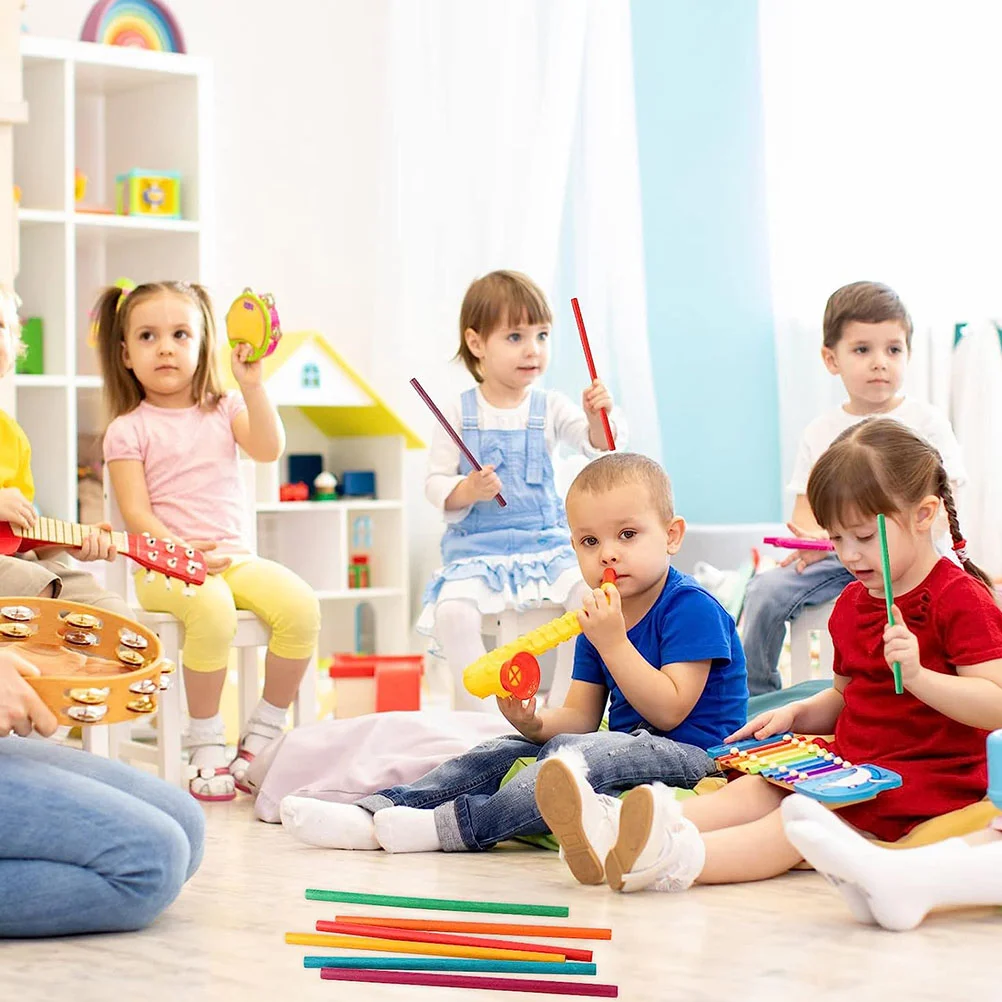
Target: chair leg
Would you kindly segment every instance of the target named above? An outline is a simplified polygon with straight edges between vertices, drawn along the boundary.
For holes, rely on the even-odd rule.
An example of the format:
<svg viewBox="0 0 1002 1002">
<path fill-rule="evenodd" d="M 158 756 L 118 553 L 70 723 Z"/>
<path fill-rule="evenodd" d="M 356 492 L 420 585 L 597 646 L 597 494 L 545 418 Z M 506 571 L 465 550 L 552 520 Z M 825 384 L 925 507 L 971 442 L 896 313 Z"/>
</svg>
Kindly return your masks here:
<svg viewBox="0 0 1002 1002">
<path fill-rule="evenodd" d="M 258 690 L 259 668 L 259 647 L 242 647 L 237 649 L 238 673 L 238 701 L 239 729 L 242 731 L 257 705 L 259 699 Z"/>
<path fill-rule="evenodd" d="M 565 642 L 557 647 L 555 652 L 556 660 L 553 678 L 546 702 L 549 708 L 560 708 L 563 704 L 572 680 L 575 644 L 571 642 Z"/>
<path fill-rule="evenodd" d="M 811 631 L 804 624 L 798 624 L 796 620 L 791 623 L 790 630 L 791 674 L 791 685 L 811 679 L 810 639 Z"/>
<path fill-rule="evenodd" d="M 113 725 L 95 725 L 81 728 L 83 750 L 102 757 L 111 758 L 111 747 L 110 732 Z"/>
<path fill-rule="evenodd" d="M 307 666 L 293 703 L 293 721 L 295 728 L 315 722 L 317 718 L 317 690 L 316 675 L 317 669 L 316 654 L 314 654 Z"/>
<path fill-rule="evenodd" d="M 819 631 L 820 648 L 819 659 L 820 674 L 822 678 L 829 678 L 833 676 L 834 649 L 833 641 L 829 630 L 826 628 Z"/>
<path fill-rule="evenodd" d="M 158 713 L 156 722 L 157 736 L 157 772 L 165 781 L 178 786 L 185 786 L 185 774 L 182 768 L 182 668 L 180 642 L 180 625 L 161 628 L 160 636 L 165 656 L 175 664 L 177 670 L 172 674 L 170 689 L 160 691 L 158 702 Z"/>
</svg>

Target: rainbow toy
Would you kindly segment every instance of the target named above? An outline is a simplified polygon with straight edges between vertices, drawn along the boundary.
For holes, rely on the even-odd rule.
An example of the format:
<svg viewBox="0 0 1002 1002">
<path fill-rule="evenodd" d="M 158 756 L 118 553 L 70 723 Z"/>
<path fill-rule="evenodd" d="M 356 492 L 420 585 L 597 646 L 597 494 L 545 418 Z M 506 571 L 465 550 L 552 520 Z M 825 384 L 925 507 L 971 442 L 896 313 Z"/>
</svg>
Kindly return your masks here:
<svg viewBox="0 0 1002 1002">
<path fill-rule="evenodd" d="M 789 733 L 760 740 L 750 739 L 709 748 L 706 753 L 716 760 L 720 769 L 759 775 L 778 786 L 811 797 L 832 808 L 870 800 L 882 792 L 900 787 L 903 783 L 899 774 L 875 765 L 854 765 L 807 737 Z"/>
<path fill-rule="evenodd" d="M 99 0 L 90 10 L 81 33 L 81 40 L 109 45 L 135 47 L 157 52 L 186 53 L 184 40 L 178 23 L 166 5 L 156 0 Z"/>
</svg>

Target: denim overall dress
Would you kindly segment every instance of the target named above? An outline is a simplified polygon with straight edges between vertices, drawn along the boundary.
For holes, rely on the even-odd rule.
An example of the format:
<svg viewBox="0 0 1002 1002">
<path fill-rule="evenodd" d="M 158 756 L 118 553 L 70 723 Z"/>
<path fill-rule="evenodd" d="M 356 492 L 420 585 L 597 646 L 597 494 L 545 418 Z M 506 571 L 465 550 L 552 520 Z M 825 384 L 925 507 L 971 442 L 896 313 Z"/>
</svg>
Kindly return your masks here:
<svg viewBox="0 0 1002 1002">
<path fill-rule="evenodd" d="M 554 487 L 553 469 L 545 439 L 546 395 L 544 391 L 531 390 L 529 418 L 526 430 L 480 430 L 475 388 L 462 394 L 462 439 L 484 466 L 493 465 L 502 483 L 502 493 L 507 505 L 503 508 L 494 500 L 476 503 L 460 522 L 449 524 L 442 541 L 443 567 L 432 577 L 423 597 L 426 605 L 435 603 L 445 582 L 477 579 L 492 592 L 508 592 L 517 605 L 520 591 L 526 584 L 553 584 L 563 572 L 578 565 L 572 548 L 563 504 Z M 466 475 L 473 469 L 465 458 L 461 457 L 459 473 Z"/>
</svg>

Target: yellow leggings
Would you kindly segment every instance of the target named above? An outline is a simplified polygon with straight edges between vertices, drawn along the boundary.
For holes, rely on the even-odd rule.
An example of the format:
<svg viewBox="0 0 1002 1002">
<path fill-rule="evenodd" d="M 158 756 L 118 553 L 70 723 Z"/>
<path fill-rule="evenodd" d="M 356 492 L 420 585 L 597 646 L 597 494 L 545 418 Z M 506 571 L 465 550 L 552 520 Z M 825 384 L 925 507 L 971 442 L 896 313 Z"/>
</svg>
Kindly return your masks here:
<svg viewBox="0 0 1002 1002">
<path fill-rule="evenodd" d="M 261 558 L 239 555 L 221 574 L 210 574 L 192 596 L 186 596 L 180 582 L 174 581 L 168 589 L 164 575 L 154 574 L 151 581 L 146 581 L 146 572 L 140 570 L 135 577 L 136 596 L 145 611 L 171 613 L 183 623 L 185 630 L 183 661 L 186 668 L 200 672 L 212 672 L 225 668 L 237 624 L 237 610 L 250 610 L 272 629 L 268 650 L 280 658 L 293 659 L 308 658 L 315 652 L 320 626 L 319 603 L 311 587 L 286 567 Z"/>
</svg>

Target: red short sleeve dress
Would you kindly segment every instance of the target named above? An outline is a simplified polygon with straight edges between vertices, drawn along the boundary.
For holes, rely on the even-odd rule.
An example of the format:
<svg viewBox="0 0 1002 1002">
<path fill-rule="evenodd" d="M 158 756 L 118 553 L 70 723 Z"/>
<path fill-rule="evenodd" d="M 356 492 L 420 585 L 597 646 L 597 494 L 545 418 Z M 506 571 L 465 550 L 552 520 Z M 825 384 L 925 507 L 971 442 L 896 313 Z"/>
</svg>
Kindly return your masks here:
<svg viewBox="0 0 1002 1002">
<path fill-rule="evenodd" d="M 903 786 L 863 803 L 841 809 L 839 815 L 853 826 L 886 841 L 896 841 L 921 822 L 983 799 L 987 788 L 986 732 L 953 720 L 908 693 L 895 695 L 892 672 L 883 657 L 883 632 L 887 621 L 884 599 L 872 597 L 863 585 L 856 581 L 847 587 L 835 605 L 829 624 L 835 650 L 834 672 L 849 679 L 844 691 L 845 706 L 839 716 L 831 746 L 838 754 L 855 764 L 872 763 L 901 773 Z M 933 671 L 956 675 L 956 666 L 968 666 L 1002 658 L 1002 613 L 984 585 L 943 557 L 920 585 L 895 600 L 908 628 L 917 636 L 923 667 Z"/>
</svg>

